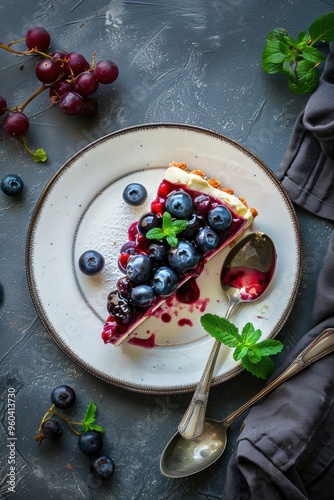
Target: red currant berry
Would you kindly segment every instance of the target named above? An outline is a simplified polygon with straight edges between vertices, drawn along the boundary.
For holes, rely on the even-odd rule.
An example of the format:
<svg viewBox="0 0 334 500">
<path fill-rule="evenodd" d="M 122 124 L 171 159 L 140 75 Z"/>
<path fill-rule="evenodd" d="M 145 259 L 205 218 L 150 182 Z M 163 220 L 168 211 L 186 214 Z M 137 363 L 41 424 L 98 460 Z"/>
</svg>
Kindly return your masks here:
<svg viewBox="0 0 334 500">
<path fill-rule="evenodd" d="M 7 114 L 2 123 L 3 128 L 8 135 L 12 137 L 20 137 L 24 135 L 28 131 L 29 125 L 29 120 L 26 115 L 21 112 L 12 112 Z"/>
<path fill-rule="evenodd" d="M 170 189 L 169 183 L 162 181 L 158 188 L 158 193 L 157 191 L 158 196 L 162 198 L 166 198 L 168 196 Z"/>
<path fill-rule="evenodd" d="M 118 262 L 119 268 L 122 272 L 126 272 L 126 267 L 129 259 L 131 255 L 127 253 L 122 253 L 119 257 Z"/>
<path fill-rule="evenodd" d="M 41 27 L 33 27 L 28 30 L 25 36 L 25 41 L 27 46 L 29 50 L 34 49 L 34 48 L 41 52 L 45 52 L 48 48 L 50 44 L 50 36 L 47 30 Z"/>
<path fill-rule="evenodd" d="M 39 61 L 36 67 L 36 75 L 39 80 L 43 83 L 48 84 L 55 82 L 59 78 L 60 74 L 60 68 L 58 64 L 55 60 L 51 59 L 44 59 Z"/>
<path fill-rule="evenodd" d="M 101 60 L 95 65 L 94 72 L 96 77 L 100 83 L 105 84 L 109 84 L 114 82 L 117 78 L 119 74 L 119 70 L 117 65 L 113 62 L 108 60 Z"/>
<path fill-rule="evenodd" d="M 164 211 L 165 204 L 165 200 L 161 198 L 158 198 L 151 203 L 151 212 L 152 212 L 156 214 L 162 214 Z"/>
<path fill-rule="evenodd" d="M 94 94 L 97 90 L 99 85 L 98 81 L 93 73 L 89 71 L 85 71 L 77 76 L 74 86 L 74 90 L 84 97 L 87 96 Z"/>
<path fill-rule="evenodd" d="M 78 114 L 82 112 L 84 108 L 84 101 L 82 97 L 77 93 L 73 91 L 69 91 L 64 94 L 60 97 L 59 104 L 61 110 L 66 114 L 73 115 Z"/>
</svg>

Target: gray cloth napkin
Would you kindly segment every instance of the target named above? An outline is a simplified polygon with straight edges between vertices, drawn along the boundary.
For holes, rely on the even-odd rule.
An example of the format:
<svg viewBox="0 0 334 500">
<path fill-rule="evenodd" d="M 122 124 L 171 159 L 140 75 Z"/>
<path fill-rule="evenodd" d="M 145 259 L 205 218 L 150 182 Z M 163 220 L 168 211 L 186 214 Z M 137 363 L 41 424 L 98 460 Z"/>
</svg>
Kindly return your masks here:
<svg viewBox="0 0 334 500">
<path fill-rule="evenodd" d="M 278 176 L 293 202 L 318 216 L 334 221 L 334 41 L 330 45 L 330 51 L 325 63 L 324 69 L 318 86 L 311 95 L 304 110 L 297 119 L 287 149 L 277 173 Z"/>
<path fill-rule="evenodd" d="M 273 500 L 328 500 L 334 498 L 334 352 L 304 370 L 283 384 L 250 410 L 229 463 L 223 497 L 224 500 L 246 500 L 250 499 Z M 319 85 L 310 97 L 305 109 L 297 119 L 288 148 L 279 169 L 278 175 L 293 202 L 316 215 L 334 221 L 334 43 L 330 43 L 330 50 Z M 334 229 L 330 239 L 326 257 L 318 281 L 315 297 L 312 327 L 286 357 L 284 362 L 271 378 L 280 374 L 307 345 L 327 328 L 334 328 Z"/>
</svg>

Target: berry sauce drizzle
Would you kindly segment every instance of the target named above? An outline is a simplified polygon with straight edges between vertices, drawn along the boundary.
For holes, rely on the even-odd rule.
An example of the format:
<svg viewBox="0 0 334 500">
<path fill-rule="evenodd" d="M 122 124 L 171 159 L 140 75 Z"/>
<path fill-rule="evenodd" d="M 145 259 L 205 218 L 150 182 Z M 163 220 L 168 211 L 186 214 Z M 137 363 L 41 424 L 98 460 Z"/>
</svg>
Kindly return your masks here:
<svg viewBox="0 0 334 500">
<path fill-rule="evenodd" d="M 241 290 L 240 297 L 245 301 L 251 301 L 260 297 L 266 290 L 271 280 L 275 266 L 274 264 L 269 270 L 265 272 L 250 268 L 238 266 L 231 268 L 227 268 L 224 273 L 221 273 L 221 283 Z"/>
</svg>

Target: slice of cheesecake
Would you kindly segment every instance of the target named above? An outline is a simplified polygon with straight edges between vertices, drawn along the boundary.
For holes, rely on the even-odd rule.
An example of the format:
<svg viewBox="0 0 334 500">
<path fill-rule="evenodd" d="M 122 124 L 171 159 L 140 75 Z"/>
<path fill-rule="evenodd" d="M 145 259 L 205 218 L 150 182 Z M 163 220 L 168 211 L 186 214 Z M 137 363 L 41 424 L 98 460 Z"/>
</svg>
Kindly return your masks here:
<svg viewBox="0 0 334 500">
<path fill-rule="evenodd" d="M 168 298 L 175 294 L 179 288 L 191 278 L 195 278 L 200 275 L 206 262 L 241 235 L 252 223 L 257 213 L 255 209 L 249 207 L 244 199 L 236 197 L 231 189 L 222 187 L 221 183 L 215 179 L 207 179 L 201 170 L 188 171 L 185 164 L 172 162 L 166 171 L 163 179 L 158 187 L 156 197 L 151 203 L 151 211 L 142 215 L 139 220 L 132 223 L 128 229 L 128 241 L 123 243 L 119 258 L 119 267 L 123 274 L 117 282 L 116 289 L 110 292 L 107 301 L 107 309 L 109 313 L 102 332 L 102 341 L 118 346 Z"/>
</svg>

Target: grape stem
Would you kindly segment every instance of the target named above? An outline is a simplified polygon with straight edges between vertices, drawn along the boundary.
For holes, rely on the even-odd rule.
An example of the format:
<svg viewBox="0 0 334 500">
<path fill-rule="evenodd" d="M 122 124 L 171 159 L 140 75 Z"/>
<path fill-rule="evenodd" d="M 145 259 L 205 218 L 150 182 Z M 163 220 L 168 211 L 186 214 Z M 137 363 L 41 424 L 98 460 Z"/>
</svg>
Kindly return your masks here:
<svg viewBox="0 0 334 500">
<path fill-rule="evenodd" d="M 76 430 L 73 426 L 75 425 L 78 426 L 82 426 L 82 422 L 78 422 L 69 420 L 68 418 L 54 410 L 55 405 L 53 404 L 47 411 L 43 417 L 40 423 L 40 425 L 37 431 L 37 435 L 34 440 L 40 440 L 40 436 L 42 435 L 42 427 L 43 423 L 47 421 L 49 419 L 54 416 L 56 416 L 60 418 L 65 421 L 72 431 L 78 436 L 80 435 L 80 432 Z"/>
<path fill-rule="evenodd" d="M 44 53 L 40 51 L 35 48 L 33 48 L 27 51 L 19 51 L 11 48 L 11 44 L 12 45 L 21 41 L 24 41 L 24 39 L 13 42 L 9 42 L 7 45 L 0 42 L 0 48 L 1 48 L 9 52 L 19 55 L 28 55 L 37 54 L 41 55 L 46 58 L 51 59 L 53 58 L 48 54 Z"/>
</svg>

